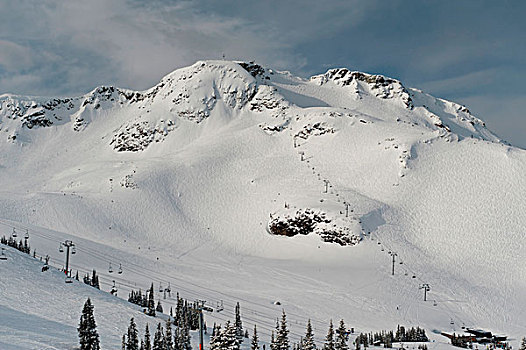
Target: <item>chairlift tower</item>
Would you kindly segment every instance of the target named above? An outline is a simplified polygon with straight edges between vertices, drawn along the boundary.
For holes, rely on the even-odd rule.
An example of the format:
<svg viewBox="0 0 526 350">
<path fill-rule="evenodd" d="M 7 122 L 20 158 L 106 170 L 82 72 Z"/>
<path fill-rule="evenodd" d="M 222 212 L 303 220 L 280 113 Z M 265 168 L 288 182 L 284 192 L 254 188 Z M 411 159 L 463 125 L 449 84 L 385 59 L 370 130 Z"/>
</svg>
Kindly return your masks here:
<svg viewBox="0 0 526 350">
<path fill-rule="evenodd" d="M 395 261 L 397 256 L 398 256 L 396 252 L 389 252 L 389 253 L 392 257 L 392 275 L 396 274 L 395 273 Z"/>
<path fill-rule="evenodd" d="M 328 191 L 329 181 L 325 179 L 323 180 L 325 184 L 325 189 L 324 193 L 328 193 Z"/>
<path fill-rule="evenodd" d="M 427 292 L 430 291 L 430 287 L 429 284 L 425 283 L 421 285 L 419 289 L 423 289 L 424 291 L 424 301 L 427 301 Z"/>
<path fill-rule="evenodd" d="M 66 249 L 66 256 L 65 273 L 67 277 L 71 277 L 69 273 L 69 260 L 70 248 L 74 249 L 73 250 L 72 254 L 75 254 L 75 245 L 71 240 L 67 240 L 65 241 L 60 243 L 59 251 L 63 251 L 62 247 L 65 247 Z"/>
<path fill-rule="evenodd" d="M 199 350 L 204 350 L 204 319 L 203 314 L 204 304 L 207 302 L 203 300 L 196 300 L 196 310 L 199 314 Z"/>
</svg>

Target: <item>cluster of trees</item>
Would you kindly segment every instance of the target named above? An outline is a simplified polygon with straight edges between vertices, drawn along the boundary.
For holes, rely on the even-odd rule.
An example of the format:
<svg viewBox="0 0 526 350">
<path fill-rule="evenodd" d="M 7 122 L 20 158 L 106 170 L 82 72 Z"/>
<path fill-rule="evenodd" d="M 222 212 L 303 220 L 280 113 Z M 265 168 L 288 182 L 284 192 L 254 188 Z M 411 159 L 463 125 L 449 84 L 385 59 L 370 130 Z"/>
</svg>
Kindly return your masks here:
<svg viewBox="0 0 526 350">
<path fill-rule="evenodd" d="M 132 318 L 126 334 L 123 335 L 122 340 L 122 350 L 192 350 L 191 339 L 188 327 L 175 327 L 172 330 L 172 324 L 170 318 L 166 323 L 164 328 L 159 322 L 153 337 L 153 342 L 148 323 L 145 328 L 144 337 L 140 339 L 136 324 L 133 318 Z"/>
<path fill-rule="evenodd" d="M 396 333 L 392 331 L 384 331 L 366 334 L 362 333 L 358 335 L 355 341 L 356 349 L 360 349 L 362 345 L 365 348 L 371 345 L 379 345 L 383 344 L 385 348 L 391 348 L 393 342 L 425 342 L 429 341 L 424 329 L 411 327 L 410 329 L 406 330 L 404 326 L 398 325 Z"/>
<path fill-rule="evenodd" d="M 404 326 L 398 325 L 394 340 L 396 342 L 428 342 L 429 340 L 426 334 L 424 329 L 417 327 L 416 328 L 412 327 L 410 329 L 406 330 Z"/>
<path fill-rule="evenodd" d="M 173 322 L 175 326 L 182 327 L 187 327 L 191 330 L 195 330 L 199 329 L 199 315 L 198 306 L 196 302 L 191 303 L 184 299 L 179 296 L 179 293 L 177 293 L 176 298 L 177 302 L 176 305 L 175 314 L 171 308 L 170 311 L 170 316 L 173 317 Z"/>
<path fill-rule="evenodd" d="M 99 279 L 95 269 L 94 268 L 91 278 L 87 273 L 83 278 L 83 282 L 86 284 L 98 289 L 100 289 Z M 78 271 L 76 279 L 78 280 Z"/>
<path fill-rule="evenodd" d="M 129 295 L 128 300 L 130 302 L 145 308 L 145 312 L 150 316 L 155 316 L 157 311 L 158 312 L 162 313 L 163 311 L 162 307 L 159 300 L 157 307 L 155 307 L 153 282 L 150 287 L 143 295 L 141 290 L 135 291 L 132 290 Z"/>
<path fill-rule="evenodd" d="M 127 332 L 122 338 L 122 350 L 192 350 L 190 330 L 198 329 L 199 313 L 197 305 L 191 305 L 177 295 L 177 304 L 175 316 L 170 308 L 170 317 L 164 326 L 159 322 L 152 338 L 149 327 L 145 327 L 144 336 L 140 338 L 136 323 L 132 317 Z M 235 322 L 227 321 L 224 326 L 214 324 L 213 330 L 210 340 L 210 350 L 240 350 L 244 338 L 248 338 L 248 331 L 243 331 L 239 302 L 235 309 Z M 354 342 L 357 350 L 373 345 L 384 344 L 385 347 L 391 347 L 393 342 L 429 341 L 424 330 L 418 327 L 406 330 L 404 326 L 398 326 L 397 331 L 385 331 L 367 334 L 361 333 Z M 281 318 L 276 320 L 276 328 L 271 332 L 270 350 L 295 350 L 317 350 L 314 340 L 314 335 L 310 319 L 307 323 L 305 335 L 296 343 L 290 344 L 289 333 L 285 311 L 283 311 Z M 80 350 L 100 350 L 99 342 L 93 312 L 93 306 L 88 298 L 83 310 L 79 327 Z M 349 332 L 343 320 L 339 321 L 339 325 L 335 330 L 331 319 L 327 334 L 321 350 L 349 350 Z M 260 350 L 259 339 L 256 326 L 254 326 L 252 338 L 250 344 L 250 350 Z M 130 293 L 130 302 L 145 300 L 141 291 Z M 526 350 L 526 339 L 524 339 L 520 350 Z M 153 284 L 145 295 L 153 294 Z M 153 304 L 153 298 L 146 297 L 148 303 Z M 427 350 L 427 346 L 421 345 L 418 350 Z M 197 327 L 192 319 L 197 316 Z"/>
<path fill-rule="evenodd" d="M 1 239 L 0 237 L 0 243 L 14 248 L 18 250 L 27 254 L 30 254 L 30 247 L 27 241 L 28 240 L 22 240 L 21 238 L 19 242 L 17 242 L 15 238 L 11 237 L 7 238 L 3 235 Z"/>
<path fill-rule="evenodd" d="M 241 321 L 240 305 L 238 301 L 235 308 L 235 321 L 232 323 L 228 320 L 224 327 L 214 324 L 212 334 L 210 340 L 210 346 L 211 350 L 222 350 L 226 349 L 231 350 L 239 350 L 240 346 L 244 339 L 249 337 L 248 332 L 243 330 L 242 319 Z M 257 331 L 256 327 L 254 327 L 254 335 L 252 341 L 252 346 L 253 350 L 259 349 Z"/>
</svg>

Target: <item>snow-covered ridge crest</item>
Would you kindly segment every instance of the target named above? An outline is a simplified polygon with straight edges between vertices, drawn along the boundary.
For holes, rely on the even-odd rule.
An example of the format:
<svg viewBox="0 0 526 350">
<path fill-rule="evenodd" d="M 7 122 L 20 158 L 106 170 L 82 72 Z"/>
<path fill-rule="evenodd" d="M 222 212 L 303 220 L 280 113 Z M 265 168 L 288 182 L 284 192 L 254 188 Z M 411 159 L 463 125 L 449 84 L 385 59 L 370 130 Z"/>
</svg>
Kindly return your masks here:
<svg viewBox="0 0 526 350">
<path fill-rule="evenodd" d="M 397 98 L 402 101 L 407 108 L 412 109 L 414 106 L 408 90 L 404 87 L 400 81 L 380 75 L 374 74 L 370 74 L 357 71 L 351 71 L 346 68 L 336 68 L 328 70 L 325 74 L 312 76 L 310 80 L 322 86 L 330 81 L 341 87 L 349 86 L 353 87 L 358 95 L 364 92 L 368 92 L 379 98 L 386 99 L 390 99 Z"/>
<path fill-rule="evenodd" d="M 15 143 L 20 133 L 25 134 L 24 140 L 31 140 L 32 130 L 68 124 L 75 133 L 86 131 L 91 124 L 102 117 L 113 120 L 110 127 L 113 132 L 107 144 L 117 151 L 140 151 L 145 149 L 153 142 L 161 142 L 182 123 L 189 122 L 200 124 L 215 114 L 224 123 L 250 110 L 264 118 L 265 114 L 284 119 L 278 125 L 288 125 L 293 117 L 309 106 L 352 109 L 383 119 L 387 115 L 384 107 L 401 107 L 409 117 L 405 121 L 408 125 L 425 125 L 429 128 L 462 137 L 477 137 L 496 142 L 501 141 L 485 128 L 484 122 L 472 116 L 467 108 L 455 103 L 435 98 L 418 90 L 404 87 L 400 81 L 380 75 L 364 73 L 343 68 L 331 69 L 325 73 L 311 77 L 309 81 L 295 77 L 288 73 L 275 72 L 253 62 L 199 61 L 191 66 L 179 69 L 167 75 L 155 86 L 145 91 L 133 91 L 110 86 L 101 86 L 80 97 L 47 99 L 4 95 L 0 96 L 0 127 L 8 133 L 7 140 Z M 324 88 L 344 97 L 334 101 L 324 100 Z M 403 114 L 396 121 L 404 121 Z M 355 101 L 349 105 L 345 99 Z M 269 128 L 275 130 L 275 123 Z M 304 94 L 309 89 L 310 95 Z"/>
</svg>

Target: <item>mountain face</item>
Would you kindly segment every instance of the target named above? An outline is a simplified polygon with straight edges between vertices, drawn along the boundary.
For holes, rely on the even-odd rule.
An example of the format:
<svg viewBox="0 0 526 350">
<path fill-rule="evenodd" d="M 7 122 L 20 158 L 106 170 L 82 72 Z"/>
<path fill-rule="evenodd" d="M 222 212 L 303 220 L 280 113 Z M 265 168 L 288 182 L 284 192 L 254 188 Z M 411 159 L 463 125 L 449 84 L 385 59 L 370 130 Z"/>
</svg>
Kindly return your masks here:
<svg viewBox="0 0 526 350">
<path fill-rule="evenodd" d="M 450 319 L 519 335 L 525 317 L 512 305 L 526 305 L 526 298 L 520 292 L 526 285 L 524 243 L 526 153 L 501 141 L 464 106 L 431 96 L 388 77 L 335 68 L 306 80 L 248 62 L 200 61 L 189 67 L 174 71 L 149 90 L 137 92 L 104 85 L 80 97 L 50 99 L 0 95 L 0 182 L 0 217 L 66 233 L 128 252 L 147 245 L 161 257 L 181 259 L 180 273 L 190 276 L 195 266 L 214 268 L 236 261 L 238 270 L 220 269 L 225 279 L 214 279 L 211 272 L 206 272 L 222 291 L 243 276 L 262 276 L 249 284 L 254 292 L 286 299 L 298 310 L 309 309 L 323 319 L 361 314 L 364 327 L 381 318 L 385 324 L 410 322 L 436 328 L 449 327 Z M 418 286 L 424 281 L 432 285 L 436 300 L 435 316 L 425 315 L 428 304 L 411 304 L 420 297 Z M 389 280 L 389 251 L 397 253 L 401 280 Z M 378 306 L 370 309 L 371 316 L 356 308 L 371 297 Z M 262 266 L 279 266 L 284 272 L 267 276 Z M 296 297 L 309 278 L 310 297 Z M 334 290 L 332 301 L 324 296 L 328 285 Z M 292 277 L 294 287 L 278 289 Z M 403 315 L 397 311 L 400 304 L 408 306 Z M 338 276 L 352 276 L 350 284 Z M 396 288 L 392 296 L 384 291 Z M 340 311 L 342 302 L 349 310 Z"/>
</svg>

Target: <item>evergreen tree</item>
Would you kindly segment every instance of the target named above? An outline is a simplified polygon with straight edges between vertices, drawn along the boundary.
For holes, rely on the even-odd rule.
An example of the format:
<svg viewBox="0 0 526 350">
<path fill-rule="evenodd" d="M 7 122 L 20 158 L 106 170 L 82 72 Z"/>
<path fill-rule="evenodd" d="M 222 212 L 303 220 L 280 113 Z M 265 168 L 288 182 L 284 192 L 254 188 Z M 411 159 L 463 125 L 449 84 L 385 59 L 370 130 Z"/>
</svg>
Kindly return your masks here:
<svg viewBox="0 0 526 350">
<path fill-rule="evenodd" d="M 290 350 L 289 340 L 288 337 L 289 331 L 287 327 L 286 316 L 284 309 L 283 311 L 281 321 L 278 332 L 276 336 L 277 349 L 275 350 Z"/>
<path fill-rule="evenodd" d="M 153 346 L 152 350 L 164 350 L 164 346 L 163 341 L 164 337 L 163 335 L 161 323 L 158 323 L 158 326 L 154 336 Z"/>
<path fill-rule="evenodd" d="M 240 312 L 240 305 L 238 301 L 235 308 L 235 323 L 236 335 L 239 340 L 242 341 L 243 337 L 243 330 Z"/>
<path fill-rule="evenodd" d="M 93 312 L 93 306 L 90 299 L 88 298 L 84 305 L 81 316 L 78 329 L 79 338 L 80 346 L 80 350 L 100 350 L 99 337 L 96 328 L 96 324 Z"/>
<path fill-rule="evenodd" d="M 121 350 L 126 350 L 126 336 L 124 333 L 122 337 Z"/>
<path fill-rule="evenodd" d="M 147 323 L 145 328 L 144 343 L 144 350 L 151 350 L 151 336 L 149 331 L 149 327 Z"/>
<path fill-rule="evenodd" d="M 165 350 L 173 350 L 174 346 L 173 342 L 172 331 L 171 322 L 169 318 L 166 323 L 166 330 L 164 344 L 165 342 Z"/>
<path fill-rule="evenodd" d="M 156 314 L 155 309 L 154 294 L 154 290 L 153 283 L 152 283 L 150 288 L 147 294 L 148 294 L 147 303 L 147 314 L 150 316 L 155 316 Z"/>
<path fill-rule="evenodd" d="M 91 286 L 93 286 L 95 288 L 100 289 L 100 286 L 98 276 L 96 273 L 96 270 L 93 270 L 93 272 L 91 280 Z"/>
<path fill-rule="evenodd" d="M 348 339 L 348 334 L 343 319 L 342 319 L 338 328 L 336 331 L 336 333 L 335 350 L 348 350 L 348 343 L 347 345 Z"/>
<path fill-rule="evenodd" d="M 159 300 L 156 307 L 156 311 L 160 313 L 163 313 L 163 310 L 160 300 Z"/>
<path fill-rule="evenodd" d="M 134 317 L 130 319 L 130 324 L 128 328 L 127 335 L 127 341 L 126 346 L 127 344 L 127 350 L 139 350 L 139 339 L 137 327 L 134 321 Z"/>
<path fill-rule="evenodd" d="M 526 337 L 523 337 L 521 343 L 519 350 L 526 350 Z"/>
<path fill-rule="evenodd" d="M 271 334 L 270 346 L 270 350 L 277 350 L 278 347 L 277 344 L 274 333 L 274 331 L 272 331 Z"/>
<path fill-rule="evenodd" d="M 327 335 L 325 339 L 325 344 L 324 342 L 323 350 L 335 350 L 334 335 L 333 323 L 331 319 L 330 321 L 329 328 Z"/>
<path fill-rule="evenodd" d="M 258 338 L 256 325 L 254 325 L 254 329 L 253 336 L 251 341 L 251 345 L 250 349 L 253 350 L 259 350 L 259 338 Z"/>
<path fill-rule="evenodd" d="M 190 327 L 189 322 L 187 317 L 185 317 L 184 316 L 182 325 L 180 327 L 178 341 L 179 339 L 179 345 L 178 343 L 179 350 L 192 350 L 191 343 L 191 339 L 189 331 L 190 331 Z"/>
<path fill-rule="evenodd" d="M 222 349 L 221 339 L 222 337 L 221 327 L 219 324 L 218 326 L 214 325 L 213 333 L 210 340 L 210 350 L 218 350 Z"/>
<path fill-rule="evenodd" d="M 176 301 L 177 299 L 176 309 L 175 320 L 175 324 L 178 326 L 180 326 L 182 322 L 183 314 L 183 302 L 182 298 L 179 297 L 179 293 L 177 291 Z"/>
<path fill-rule="evenodd" d="M 314 336 L 312 328 L 310 319 L 309 318 L 307 325 L 305 337 L 301 343 L 302 347 L 303 350 L 315 350 L 316 346 L 314 342 Z"/>
<path fill-rule="evenodd" d="M 221 334 L 221 349 L 226 350 L 239 350 L 240 348 L 240 342 L 237 335 L 237 331 L 235 323 L 231 325 L 230 321 L 227 321 L 225 325 L 225 329 L 224 330 Z"/>
</svg>

